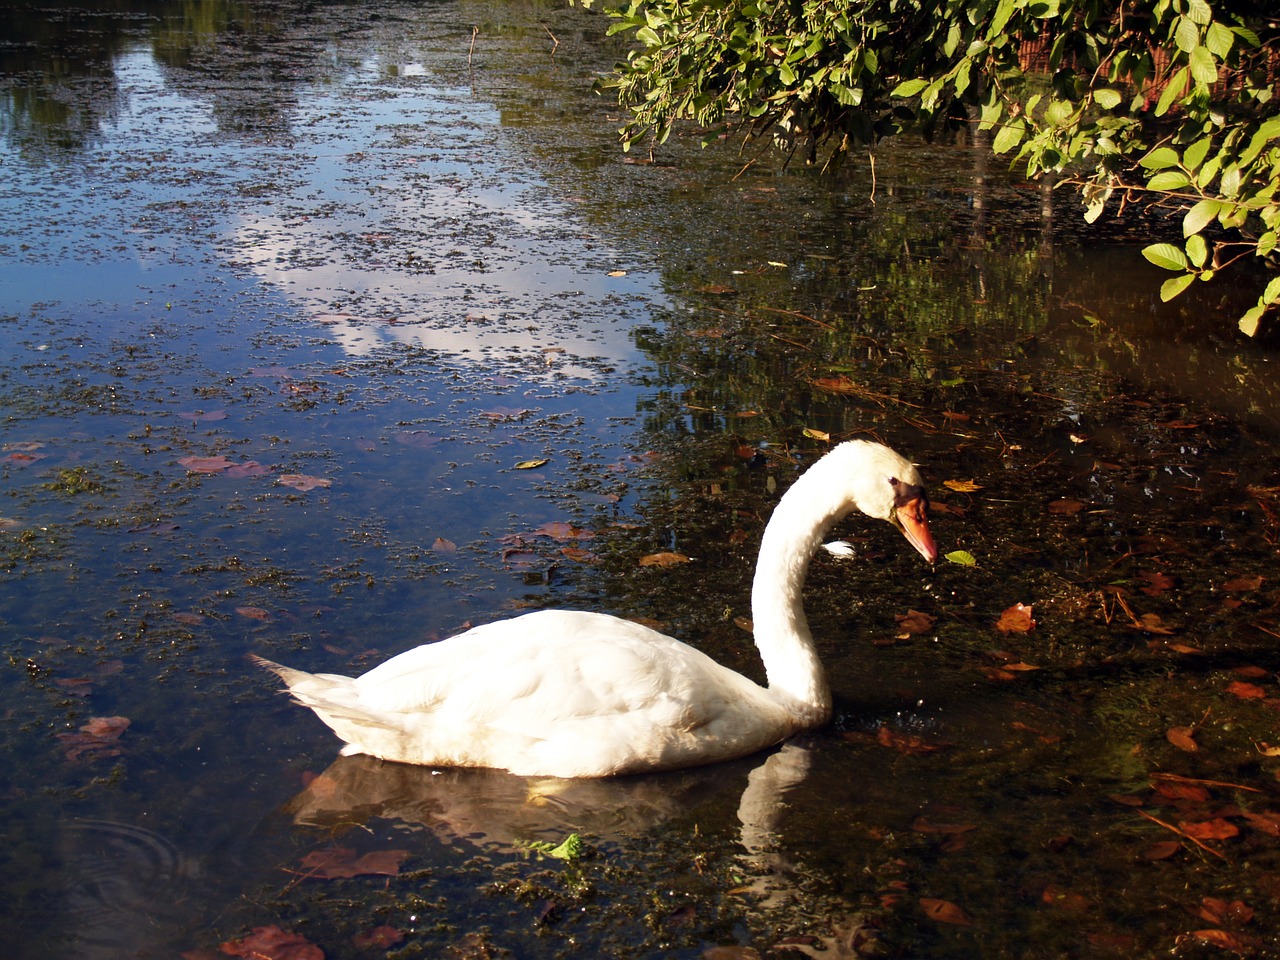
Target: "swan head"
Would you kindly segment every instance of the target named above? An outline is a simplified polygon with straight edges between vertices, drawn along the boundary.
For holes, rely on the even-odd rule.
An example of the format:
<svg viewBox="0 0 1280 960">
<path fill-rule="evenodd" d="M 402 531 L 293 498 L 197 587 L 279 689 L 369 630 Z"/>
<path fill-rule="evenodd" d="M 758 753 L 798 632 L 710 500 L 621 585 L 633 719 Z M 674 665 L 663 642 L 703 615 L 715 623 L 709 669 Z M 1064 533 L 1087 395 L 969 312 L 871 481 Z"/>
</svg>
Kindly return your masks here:
<svg viewBox="0 0 1280 960">
<path fill-rule="evenodd" d="M 928 523 L 928 499 L 923 480 L 915 465 L 889 447 L 869 441 L 850 441 L 835 448 L 831 453 L 850 461 L 844 473 L 850 486 L 849 498 L 858 510 L 870 517 L 885 520 L 894 525 L 926 560 L 932 563 L 938 559 L 938 550 Z"/>
</svg>

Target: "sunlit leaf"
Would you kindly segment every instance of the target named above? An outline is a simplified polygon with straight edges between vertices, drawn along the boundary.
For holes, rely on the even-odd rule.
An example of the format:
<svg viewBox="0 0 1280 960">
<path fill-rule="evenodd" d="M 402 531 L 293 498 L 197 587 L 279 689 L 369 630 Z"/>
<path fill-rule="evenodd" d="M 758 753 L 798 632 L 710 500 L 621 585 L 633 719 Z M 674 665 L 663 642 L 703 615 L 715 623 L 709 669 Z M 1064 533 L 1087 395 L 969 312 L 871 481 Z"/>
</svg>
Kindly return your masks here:
<svg viewBox="0 0 1280 960">
<path fill-rule="evenodd" d="M 652 554 L 641 557 L 638 563 L 641 567 L 652 566 L 664 567 L 691 562 L 691 558 L 679 553 L 667 551 Z"/>
<path fill-rule="evenodd" d="M 898 733 L 883 725 L 878 731 L 876 737 L 877 742 L 900 753 L 911 755 L 916 754 L 928 754 L 949 748 L 948 744 L 928 741 L 923 738 L 912 735 Z"/>
<path fill-rule="evenodd" d="M 1187 836 L 1200 840 L 1219 840 L 1233 838 L 1239 834 L 1239 829 L 1227 820 L 1223 818 L 1215 818 L 1210 820 L 1190 822 L 1184 821 L 1178 823 L 1178 828 Z"/>
<path fill-rule="evenodd" d="M 550 521 L 531 531 L 534 535 L 548 537 L 558 541 L 562 541 L 593 538 L 593 531 L 573 525 L 563 521 Z"/>
<path fill-rule="evenodd" d="M 1228 932 L 1221 929 L 1194 930 L 1190 935 L 1195 939 L 1242 954 L 1252 954 L 1256 952 L 1257 942 L 1252 938 L 1246 938 L 1241 935 Z"/>
<path fill-rule="evenodd" d="M 435 552 L 445 554 L 452 554 L 457 552 L 457 545 L 452 541 L 438 536 L 433 542 L 431 548 Z"/>
<path fill-rule="evenodd" d="M 982 486 L 971 480 L 956 480 L 953 479 L 944 481 L 944 486 L 956 492 L 975 492 L 982 489 Z"/>
<path fill-rule="evenodd" d="M 824 431 L 818 430 L 814 428 L 804 428 L 803 435 L 809 438 L 825 442 L 830 442 L 830 434 Z"/>
<path fill-rule="evenodd" d="M 977 562 L 973 555 L 967 551 L 963 550 L 950 551 L 945 555 L 945 559 L 953 563 L 964 566 L 976 566 Z"/>
<path fill-rule="evenodd" d="M 998 632 L 1006 633 L 1028 632 L 1037 624 L 1032 615 L 1032 606 L 1018 603 L 1003 611 L 995 625 Z"/>
<path fill-rule="evenodd" d="M 1169 243 L 1156 243 L 1143 248 L 1142 253 L 1147 260 L 1157 266 L 1170 271 L 1183 271 L 1187 266 L 1187 261 L 1183 250 Z"/>
<path fill-rule="evenodd" d="M 394 876 L 400 873 L 400 865 L 410 854 L 405 850 L 378 850 L 357 857 L 354 849 L 342 847 L 333 847 L 311 852 L 301 860 L 301 872 L 310 877 L 326 879 L 349 878 L 364 875 L 379 875 Z"/>
<path fill-rule="evenodd" d="M 520 470 L 528 470 L 540 468 L 550 462 L 548 458 L 539 458 L 520 461 L 515 464 L 515 469 Z"/>
</svg>

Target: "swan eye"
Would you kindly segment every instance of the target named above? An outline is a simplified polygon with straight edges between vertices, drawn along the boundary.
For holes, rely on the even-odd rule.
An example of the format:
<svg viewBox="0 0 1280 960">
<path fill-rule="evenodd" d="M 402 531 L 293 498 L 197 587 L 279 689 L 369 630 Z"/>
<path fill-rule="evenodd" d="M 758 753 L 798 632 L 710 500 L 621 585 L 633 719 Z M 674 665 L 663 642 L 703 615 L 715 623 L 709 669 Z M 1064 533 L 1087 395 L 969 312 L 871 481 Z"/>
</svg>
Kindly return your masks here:
<svg viewBox="0 0 1280 960">
<path fill-rule="evenodd" d="M 888 480 L 894 491 L 894 508 L 900 508 L 914 501 L 918 502 L 923 506 L 927 507 L 928 501 L 927 493 L 921 484 L 909 484 L 895 477 Z"/>
</svg>

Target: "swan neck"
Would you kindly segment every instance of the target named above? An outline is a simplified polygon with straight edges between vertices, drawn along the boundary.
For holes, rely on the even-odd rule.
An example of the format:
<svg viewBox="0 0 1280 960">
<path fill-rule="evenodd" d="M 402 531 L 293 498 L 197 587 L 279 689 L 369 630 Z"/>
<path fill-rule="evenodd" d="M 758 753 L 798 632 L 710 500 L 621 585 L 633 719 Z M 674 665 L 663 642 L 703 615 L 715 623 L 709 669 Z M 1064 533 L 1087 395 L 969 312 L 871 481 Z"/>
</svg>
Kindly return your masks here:
<svg viewBox="0 0 1280 960">
<path fill-rule="evenodd" d="M 803 606 L 802 593 L 809 564 L 826 531 L 852 508 L 843 499 L 833 502 L 829 495 L 824 498 L 820 469 L 812 468 L 794 483 L 777 505 L 763 535 L 752 591 L 752 609 L 755 640 L 765 667 L 768 689 L 811 722 L 825 722 L 830 716 L 831 698 L 825 674 L 814 645 Z"/>
</svg>

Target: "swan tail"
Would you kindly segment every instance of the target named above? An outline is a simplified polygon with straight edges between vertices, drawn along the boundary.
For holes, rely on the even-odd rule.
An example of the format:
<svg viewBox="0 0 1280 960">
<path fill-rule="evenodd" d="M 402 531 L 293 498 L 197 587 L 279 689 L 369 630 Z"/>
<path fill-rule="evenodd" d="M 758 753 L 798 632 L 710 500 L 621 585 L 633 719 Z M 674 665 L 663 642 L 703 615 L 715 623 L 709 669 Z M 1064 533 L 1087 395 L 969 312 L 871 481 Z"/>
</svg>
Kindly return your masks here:
<svg viewBox="0 0 1280 960">
<path fill-rule="evenodd" d="M 312 674 L 278 664 L 255 655 L 250 656 L 254 663 L 276 674 L 284 682 L 295 702 L 309 708 L 348 745 L 341 751 L 344 755 L 368 751 L 382 756 L 382 751 L 370 750 L 361 745 L 368 740 L 371 733 L 385 737 L 388 733 L 397 734 L 401 727 L 394 719 L 381 717 L 360 705 L 353 678 L 327 674 Z"/>
</svg>

